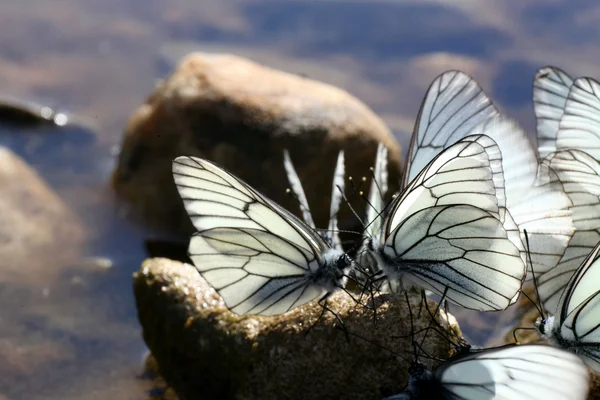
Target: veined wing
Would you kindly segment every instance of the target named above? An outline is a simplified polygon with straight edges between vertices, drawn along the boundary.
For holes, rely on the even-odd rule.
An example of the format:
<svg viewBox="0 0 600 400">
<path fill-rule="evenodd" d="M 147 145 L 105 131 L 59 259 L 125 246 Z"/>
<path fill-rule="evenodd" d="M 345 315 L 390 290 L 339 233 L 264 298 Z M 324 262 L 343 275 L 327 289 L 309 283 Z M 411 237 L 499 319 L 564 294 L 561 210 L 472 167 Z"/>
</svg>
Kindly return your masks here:
<svg viewBox="0 0 600 400">
<path fill-rule="evenodd" d="M 600 158 L 600 85 L 596 80 L 589 78 L 577 78 L 573 84 L 569 93 L 563 116 L 560 122 L 559 131 L 556 142 L 557 149 L 578 149 L 586 152 L 599 161 Z"/>
<path fill-rule="evenodd" d="M 598 311 L 600 304 L 600 243 L 598 243 L 590 253 L 568 283 L 559 301 L 559 305 L 555 319 L 560 325 L 556 327 L 563 342 L 568 342 L 583 359 L 585 363 L 596 371 L 600 372 L 600 317 Z"/>
<path fill-rule="evenodd" d="M 586 153 L 575 150 L 564 150 L 549 155 L 542 163 L 547 166 L 555 173 L 573 203 L 571 208 L 573 221 L 576 231 L 558 265 L 542 275 L 537 276 L 538 289 L 542 303 L 548 312 L 554 313 L 557 309 L 559 299 L 569 281 L 575 272 L 600 240 L 600 163 Z"/>
<path fill-rule="evenodd" d="M 459 71 L 447 71 L 434 80 L 427 92 L 418 115 L 408 154 L 406 170 L 404 174 L 403 187 L 407 186 L 432 159 L 443 150 L 466 136 L 470 135 L 472 130 L 490 117 L 498 114 L 497 109 L 478 84 L 469 76 Z"/>
<path fill-rule="evenodd" d="M 330 216 L 328 224 L 328 229 L 322 233 L 323 237 L 332 248 L 342 250 L 341 242 L 339 236 L 338 222 L 337 217 L 340 207 L 345 184 L 344 179 L 345 172 L 344 159 L 344 154 L 341 150 L 339 153 L 333 178 L 333 184 L 330 209 Z M 301 182 L 292 162 L 288 151 L 284 149 L 284 167 L 292 190 L 299 203 L 300 209 L 305 223 L 312 228 L 316 229 L 315 225 Z"/>
<path fill-rule="evenodd" d="M 298 201 L 304 222 L 313 229 L 316 229 L 316 227 L 310 211 L 309 205 L 301 182 L 294 167 L 287 149 L 284 149 L 283 153 L 284 155 L 284 166 L 291 189 Z"/>
<path fill-rule="evenodd" d="M 569 208 L 572 204 L 570 199 L 564 192 L 561 183 L 554 178 L 554 173 L 546 166 L 539 166 L 535 152 L 525 132 L 515 121 L 503 116 L 494 116 L 474 129 L 473 134 L 487 135 L 496 142 L 501 151 L 506 200 L 506 208 L 510 211 L 513 221 L 507 220 L 506 228 L 512 237 L 517 225 L 521 233 L 522 243 L 525 243 L 523 231 L 527 230 L 529 237 L 531 255 L 534 269 L 539 275 L 555 267 L 564 253 L 575 230 L 573 224 Z M 523 259 L 527 258 L 523 245 L 519 245 Z"/>
<path fill-rule="evenodd" d="M 533 102 L 537 125 L 538 155 L 543 158 L 556 150 L 556 142 L 559 125 L 566 104 L 569 91 L 573 82 L 572 78 L 558 67 L 547 66 L 538 70 L 534 78 L 533 93 Z"/>
<path fill-rule="evenodd" d="M 509 238 L 500 217 L 498 203 L 503 201 L 501 195 L 503 188 L 501 169 L 490 164 L 490 159 L 497 160 L 498 149 L 489 137 L 481 136 L 466 138 L 447 149 L 435 158 L 394 201 L 384 225 L 383 259 L 390 260 L 392 265 L 396 265 L 401 276 L 405 276 L 419 286 L 445 296 L 450 301 L 466 308 L 488 311 L 504 309 L 516 300 L 525 272 L 525 265 L 520 256 L 520 251 Z M 393 279 L 393 271 L 385 271 Z"/>
<path fill-rule="evenodd" d="M 342 199 L 342 195 L 345 189 L 345 183 L 344 179 L 345 175 L 344 152 L 340 151 L 337 160 L 333 178 L 329 222 L 328 229 L 325 235 L 326 240 L 330 243 L 331 247 L 342 251 L 341 241 L 339 236 L 338 219 L 338 215 Z"/>
<path fill-rule="evenodd" d="M 513 345 L 470 354 L 442 365 L 434 372 L 437 379 L 442 383 L 443 387 L 459 399 L 522 400 L 542 399 L 565 400 L 583 400 L 587 398 L 589 379 L 587 370 L 580 359 L 575 355 L 563 350 L 549 346 L 529 344 L 530 345 Z"/>
<path fill-rule="evenodd" d="M 242 181 L 215 164 L 203 159 L 183 156 L 173 160 L 173 174 L 175 183 L 191 221 L 198 231 L 191 240 L 189 250 L 190 257 L 204 278 L 220 293 L 228 307 L 238 314 L 252 313 L 266 315 L 279 314 L 335 289 L 334 285 L 346 283 L 344 276 L 349 268 L 349 263 L 338 264 L 337 259 L 345 260 L 343 253 L 332 249 L 308 226 L 291 214 L 253 189 Z"/>
<path fill-rule="evenodd" d="M 508 238 L 501 222 L 490 213 L 471 205 L 444 205 L 422 209 L 404 218 L 388 238 L 383 250 L 386 256 L 400 265 L 401 275 L 421 287 L 445 296 L 448 301 L 466 308 L 484 311 L 503 310 L 516 301 L 525 275 L 525 267 L 518 249 Z"/>
<path fill-rule="evenodd" d="M 373 170 L 373 180 L 371 184 L 369 192 L 366 219 L 366 223 L 368 224 L 367 231 L 368 236 L 373 237 L 379 237 L 381 233 L 381 229 L 383 218 L 383 213 L 385 206 L 385 195 L 388 189 L 387 153 L 387 149 L 384 145 L 380 143 L 377 148 L 375 163 Z"/>
<path fill-rule="evenodd" d="M 456 204 L 472 204 L 500 218 L 499 209 L 499 203 L 504 201 L 503 190 L 504 184 L 502 174 L 502 170 L 491 166 L 490 157 L 496 157 L 498 149 L 491 139 L 480 135 L 475 138 L 463 139 L 436 156 L 394 200 L 385 219 L 383 230 L 388 233 L 393 231 L 405 217 L 418 211 L 435 205 Z"/>
</svg>

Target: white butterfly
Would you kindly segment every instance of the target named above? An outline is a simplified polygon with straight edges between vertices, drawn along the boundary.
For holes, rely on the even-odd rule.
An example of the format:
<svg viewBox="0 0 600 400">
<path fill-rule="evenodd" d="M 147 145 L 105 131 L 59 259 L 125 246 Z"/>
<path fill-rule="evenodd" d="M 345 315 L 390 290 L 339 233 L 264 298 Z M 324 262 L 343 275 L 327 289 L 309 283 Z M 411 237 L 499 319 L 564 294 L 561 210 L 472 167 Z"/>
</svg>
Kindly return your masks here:
<svg viewBox="0 0 600 400">
<path fill-rule="evenodd" d="M 570 76 L 560 69 L 555 67 L 547 66 L 538 70 L 534 79 L 533 96 L 534 112 L 536 117 L 537 125 L 538 154 L 543 158 L 556 150 L 556 139 L 560 121 L 563 114 L 570 88 L 573 84 L 573 80 Z"/>
<path fill-rule="evenodd" d="M 373 179 L 369 190 L 365 224 L 366 224 L 365 237 L 363 244 L 357 253 L 357 262 L 367 273 L 372 274 L 380 270 L 377 261 L 371 253 L 367 249 L 367 245 L 370 238 L 375 237 L 379 237 L 381 233 L 381 228 L 383 221 L 383 213 L 385 206 L 385 197 L 388 187 L 387 156 L 387 149 L 384 145 L 380 143 L 377 148 L 374 166 L 372 171 Z M 363 280 L 364 276 L 359 276 L 358 279 Z"/>
<path fill-rule="evenodd" d="M 409 370 L 409 386 L 407 392 L 387 397 L 383 400 L 427 400 L 431 399 L 450 400 L 460 399 L 465 400 L 583 400 L 587 398 L 589 386 L 589 379 L 587 370 L 579 358 L 565 351 L 550 346 L 532 345 L 512 345 L 468 354 L 447 362 L 443 364 L 431 373 L 422 364 L 414 363 Z"/>
<path fill-rule="evenodd" d="M 511 239 L 520 250 L 524 263 L 526 258 L 523 232 L 526 228 L 530 236 L 530 246 L 534 271 L 542 273 L 552 268 L 557 264 L 574 232 L 569 209 L 571 202 L 562 189 L 546 168 L 539 169 L 536 153 L 524 130 L 516 122 L 500 115 L 488 97 L 474 80 L 462 72 L 448 71 L 434 80 L 424 99 L 415 128 L 408 156 L 409 165 L 404 178 L 405 185 L 417 175 L 423 166 L 442 150 L 468 135 L 481 134 L 488 136 L 495 141 L 501 151 L 501 166 L 504 176 L 504 201 L 499 203 L 501 219 Z M 506 208 L 511 212 L 504 218 Z"/>
<path fill-rule="evenodd" d="M 575 80 L 569 92 L 563 115 L 560 121 L 559 130 L 556 140 L 556 147 L 558 150 L 563 149 L 577 149 L 585 151 L 597 160 L 600 160 L 600 85 L 595 79 L 583 77 Z"/>
<path fill-rule="evenodd" d="M 421 287 L 443 295 L 449 301 L 462 307 L 484 311 L 505 309 L 516 300 L 525 274 L 525 266 L 518 249 L 508 237 L 500 218 L 499 200 L 503 194 L 503 180 L 501 167 L 499 163 L 500 152 L 493 140 L 486 136 L 479 135 L 465 138 L 437 155 L 392 202 L 383 224 L 380 239 L 374 238 L 369 243 L 369 248 L 388 279 L 407 279 Z"/>
<path fill-rule="evenodd" d="M 339 236 L 338 221 L 337 217 L 339 212 L 345 186 L 344 175 L 345 175 L 344 152 L 340 150 L 337 160 L 333 178 L 329 221 L 327 230 L 323 233 L 323 237 L 333 249 L 343 250 Z M 302 215 L 305 223 L 314 230 L 316 230 L 315 224 L 307 201 L 303 187 L 293 165 L 288 151 L 284 149 L 284 166 L 291 188 L 299 202 Z"/>
<path fill-rule="evenodd" d="M 537 277 L 537 285 L 541 303 L 547 311 L 554 313 L 557 308 L 559 299 L 574 272 L 579 268 L 583 261 L 600 240 L 600 164 L 588 154 L 578 150 L 564 150 L 549 154 L 542 163 L 556 173 L 556 178 L 562 183 L 564 190 L 573 202 L 571 209 L 574 226 L 577 229 L 560 261 L 556 267 Z"/>
<path fill-rule="evenodd" d="M 347 275 L 352 268 L 352 261 L 344 252 L 333 248 L 313 229 L 289 212 L 259 193 L 241 180 L 210 161 L 194 157 L 182 156 L 173 160 L 173 172 L 174 180 L 187 212 L 197 231 L 190 240 L 189 256 L 204 279 L 219 292 L 229 309 L 238 314 L 274 315 L 283 313 L 317 298 L 323 301 L 329 294 L 345 285 Z"/>
<path fill-rule="evenodd" d="M 600 304 L 600 241 L 589 254 L 568 282 L 559 299 L 555 315 L 545 319 L 539 318 L 536 323 L 537 329 L 550 343 L 579 355 L 590 368 L 600 373 L 600 313 L 598 312 Z"/>
</svg>

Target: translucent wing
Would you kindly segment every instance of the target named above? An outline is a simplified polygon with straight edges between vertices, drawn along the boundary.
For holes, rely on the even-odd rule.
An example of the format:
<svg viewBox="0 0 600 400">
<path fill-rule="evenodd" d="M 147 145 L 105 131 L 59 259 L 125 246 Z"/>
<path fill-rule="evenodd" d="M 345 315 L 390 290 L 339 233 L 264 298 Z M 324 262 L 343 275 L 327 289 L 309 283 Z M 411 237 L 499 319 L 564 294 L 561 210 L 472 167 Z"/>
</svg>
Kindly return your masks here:
<svg viewBox="0 0 600 400">
<path fill-rule="evenodd" d="M 366 222 L 368 225 L 367 232 L 369 236 L 377 237 L 380 236 L 383 217 L 382 215 L 385 205 L 384 201 L 388 186 L 387 157 L 387 149 L 384 145 L 380 143 L 377 149 L 375 164 L 373 171 L 373 179 L 369 192 L 367 209 Z"/>
<path fill-rule="evenodd" d="M 558 180 L 562 183 L 564 190 L 573 202 L 571 209 L 573 222 L 576 231 L 558 265 L 542 275 L 537 276 L 538 289 L 542 303 L 548 312 L 554 313 L 558 305 L 558 301 L 568 282 L 590 252 L 600 240 L 600 164 L 586 153 L 575 150 L 564 150 L 549 155 L 543 162 L 556 174 Z"/>
<path fill-rule="evenodd" d="M 231 174 L 207 160 L 185 156 L 174 160 L 173 167 L 174 180 L 187 212 L 193 224 L 198 231 L 192 238 L 189 249 L 190 257 L 201 274 L 220 294 L 229 308 L 240 315 L 249 313 L 265 315 L 279 314 L 312 300 L 333 289 L 336 282 L 344 278 L 323 279 L 323 272 L 330 272 L 331 259 L 343 254 L 328 247 L 318 234 L 290 213 L 271 201 Z"/>
<path fill-rule="evenodd" d="M 340 150 L 334 172 L 332 188 L 329 223 L 328 229 L 325 235 L 326 239 L 334 249 L 343 250 L 339 236 L 338 221 L 337 217 L 339 212 L 345 186 L 344 176 L 345 178 L 344 152 Z"/>
<path fill-rule="evenodd" d="M 547 66 L 538 70 L 534 78 L 533 95 L 534 112 L 536 117 L 537 127 L 538 155 L 543 158 L 556 150 L 556 141 L 559 124 L 561 118 L 566 104 L 569 91 L 573 82 L 572 78 L 558 67 Z"/>
<path fill-rule="evenodd" d="M 384 224 L 384 243 L 380 263 L 389 278 L 393 278 L 395 268 L 397 273 L 424 288 L 445 296 L 450 301 L 463 307 L 485 311 L 504 309 L 515 301 L 524 278 L 525 268 L 518 249 L 508 237 L 500 218 L 498 193 L 502 193 L 503 183 L 498 169 L 490 166 L 490 155 L 498 151 L 495 145 L 487 148 L 481 143 L 494 144 L 488 137 L 465 138 L 437 156 L 394 201 Z"/>
<path fill-rule="evenodd" d="M 450 71 L 443 74 L 434 81 L 424 99 L 413 136 L 408 158 L 409 165 L 404 180 L 405 184 L 416 176 L 423 167 L 445 148 L 468 135 L 487 135 L 496 142 L 501 151 L 505 190 L 506 206 L 514 220 L 502 219 L 511 238 L 515 237 L 518 229 L 522 232 L 526 228 L 530 236 L 533 265 L 536 270 L 545 271 L 555 266 L 564 252 L 574 230 L 569 215 L 570 200 L 561 191 L 560 184 L 550 184 L 549 171 L 538 171 L 538 162 L 536 153 L 525 132 L 513 121 L 500 115 L 491 101 L 476 82 L 466 74 L 455 71 Z M 520 244 L 521 255 L 525 259 L 524 245 Z"/>
<path fill-rule="evenodd" d="M 506 201 L 506 208 L 510 211 L 513 221 L 505 220 L 505 226 L 511 237 L 518 226 L 524 243 L 524 229 L 528 232 L 533 266 L 538 276 L 555 267 L 564 253 L 574 232 L 570 208 L 572 202 L 564 192 L 561 183 L 554 178 L 554 173 L 545 166 L 540 167 L 534 150 L 525 132 L 515 121 L 503 116 L 496 116 L 489 119 L 474 129 L 472 134 L 482 134 L 488 136 L 496 142 L 501 152 Z M 520 245 L 522 256 L 525 260 L 524 246 Z"/>
<path fill-rule="evenodd" d="M 589 383 L 588 371 L 577 356 L 563 350 L 549 346 L 532 345 L 514 345 L 501 348 L 488 350 L 468 355 L 443 365 L 434 372 L 435 376 L 447 391 L 458 399 L 523 400 L 541 399 L 564 400 L 583 400 L 587 398 Z"/>
<path fill-rule="evenodd" d="M 333 184 L 330 209 L 330 216 L 328 224 L 328 228 L 322 235 L 329 245 L 335 249 L 342 250 L 341 242 L 339 236 L 338 222 L 337 217 L 340 207 L 345 184 L 344 179 L 345 172 L 344 159 L 344 154 L 341 150 L 339 153 L 333 178 Z M 296 172 L 290 157 L 288 151 L 284 149 L 284 167 L 292 190 L 298 200 L 303 218 L 307 225 L 314 229 L 316 229 L 301 182 Z"/>
<path fill-rule="evenodd" d="M 556 317 L 560 325 L 556 328 L 560 330 L 561 343 L 570 342 L 575 352 L 584 358 L 585 363 L 600 373 L 600 317 L 598 310 L 600 303 L 600 242 L 593 249 L 569 282 L 560 299 Z"/>
<path fill-rule="evenodd" d="M 597 160 L 600 160 L 600 84 L 592 78 L 578 78 L 571 87 L 563 116 L 560 122 L 560 128 L 557 139 L 556 144 L 557 149 L 576 149 L 585 151 Z"/>
<path fill-rule="evenodd" d="M 433 81 L 422 103 L 413 134 L 407 158 L 407 169 L 404 175 L 403 187 L 404 187 L 438 154 L 443 150 L 466 136 L 470 135 L 473 128 L 490 117 L 498 114 L 497 109 L 478 84 L 470 76 L 458 71 L 447 71 Z"/>
<path fill-rule="evenodd" d="M 373 169 L 373 179 L 369 191 L 366 218 L 366 238 L 362 247 L 358 252 L 359 255 L 358 260 L 361 267 L 370 275 L 376 273 L 380 270 L 377 261 L 367 249 L 367 243 L 369 238 L 379 238 L 381 235 L 381 230 L 384 216 L 385 200 L 385 195 L 388 189 L 387 153 L 387 149 L 384 145 L 380 143 L 377 148 L 376 157 Z M 393 282 L 386 281 L 378 288 L 382 292 L 395 292 L 400 288 Z M 364 275 L 360 274 L 356 278 L 363 281 Z"/>
<path fill-rule="evenodd" d="M 291 160 L 289 153 L 285 148 L 284 150 L 284 166 L 291 188 L 299 203 L 300 209 L 305 223 L 311 228 L 316 229 L 314 221 L 304 192 L 303 187 Z"/>
</svg>

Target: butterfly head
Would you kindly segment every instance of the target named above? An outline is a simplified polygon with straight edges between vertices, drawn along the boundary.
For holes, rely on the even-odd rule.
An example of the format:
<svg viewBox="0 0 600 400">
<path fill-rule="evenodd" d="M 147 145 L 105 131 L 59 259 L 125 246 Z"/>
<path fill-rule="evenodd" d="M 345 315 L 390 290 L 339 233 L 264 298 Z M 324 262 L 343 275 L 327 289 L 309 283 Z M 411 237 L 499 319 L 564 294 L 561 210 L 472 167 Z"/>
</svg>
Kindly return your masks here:
<svg viewBox="0 0 600 400">
<path fill-rule="evenodd" d="M 318 271 L 314 274 L 313 278 L 315 282 L 329 292 L 331 292 L 344 287 L 346 283 L 348 275 L 353 267 L 354 262 L 345 252 L 335 249 L 329 249 L 323 256 L 324 262 L 320 267 Z"/>
<path fill-rule="evenodd" d="M 552 332 L 552 327 L 554 320 L 554 316 L 550 316 L 546 319 L 542 317 L 538 317 L 535 323 L 535 327 L 542 336 L 547 337 L 551 336 Z"/>
</svg>

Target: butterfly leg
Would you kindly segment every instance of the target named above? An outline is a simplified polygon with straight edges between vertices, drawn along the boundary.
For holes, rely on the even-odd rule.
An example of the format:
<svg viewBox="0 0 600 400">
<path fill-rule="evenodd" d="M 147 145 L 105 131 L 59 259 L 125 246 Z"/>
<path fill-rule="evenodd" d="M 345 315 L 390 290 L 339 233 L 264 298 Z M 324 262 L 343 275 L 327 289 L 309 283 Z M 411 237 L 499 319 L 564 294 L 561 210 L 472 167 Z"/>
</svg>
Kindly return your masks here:
<svg viewBox="0 0 600 400">
<path fill-rule="evenodd" d="M 322 307 L 322 311 L 317 319 L 308 329 L 305 334 L 306 336 L 310 332 L 323 316 L 326 311 L 330 312 L 337 320 L 340 324 L 341 329 L 343 330 L 347 341 L 349 342 L 349 336 L 345 325 L 339 315 L 332 310 L 327 306 L 327 301 L 331 294 L 332 293 L 326 293 L 317 303 Z"/>
</svg>

